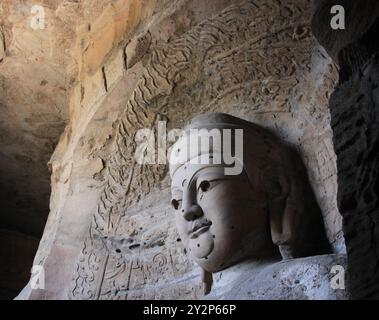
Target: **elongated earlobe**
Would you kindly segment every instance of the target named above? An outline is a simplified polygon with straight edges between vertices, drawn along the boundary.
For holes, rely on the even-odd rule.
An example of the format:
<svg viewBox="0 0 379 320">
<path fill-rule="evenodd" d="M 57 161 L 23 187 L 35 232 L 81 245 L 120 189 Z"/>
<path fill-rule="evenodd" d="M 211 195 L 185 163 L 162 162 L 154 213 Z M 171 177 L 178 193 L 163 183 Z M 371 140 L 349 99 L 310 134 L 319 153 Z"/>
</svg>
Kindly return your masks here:
<svg viewBox="0 0 379 320">
<path fill-rule="evenodd" d="M 268 201 L 271 235 L 273 243 L 278 246 L 281 255 L 284 260 L 325 253 L 330 252 L 330 246 L 326 237 L 321 213 L 316 202 L 313 197 L 311 188 L 306 183 L 300 183 L 292 176 L 280 177 L 277 180 L 282 189 L 281 193 L 275 197 L 271 197 Z"/>
<path fill-rule="evenodd" d="M 278 246 L 281 255 L 284 260 L 294 258 L 294 254 L 292 245 L 294 236 L 293 223 L 296 212 L 296 208 L 293 204 L 291 192 L 291 185 L 287 178 L 283 176 L 279 176 L 277 179 L 277 185 L 275 194 L 270 193 L 268 197 L 268 203 L 271 235 L 273 243 Z M 269 188 L 267 192 L 271 192 Z"/>
</svg>

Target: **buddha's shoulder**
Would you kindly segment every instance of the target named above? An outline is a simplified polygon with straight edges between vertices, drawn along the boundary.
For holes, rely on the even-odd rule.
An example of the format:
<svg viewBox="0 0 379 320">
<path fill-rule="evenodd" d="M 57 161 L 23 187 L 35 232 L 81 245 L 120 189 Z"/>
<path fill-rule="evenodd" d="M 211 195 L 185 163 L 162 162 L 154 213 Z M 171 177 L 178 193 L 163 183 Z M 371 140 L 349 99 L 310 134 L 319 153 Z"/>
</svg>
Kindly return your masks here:
<svg viewBox="0 0 379 320">
<path fill-rule="evenodd" d="M 343 300 L 349 299 L 345 281 L 346 277 L 345 273 L 346 267 L 346 255 L 342 254 L 330 254 L 282 261 L 269 264 L 259 268 L 246 268 L 246 265 L 240 270 L 241 274 L 235 277 L 226 286 L 221 283 L 226 281 L 216 282 L 214 288 L 208 298 L 213 299 L 256 299 L 260 300 L 265 299 L 283 299 L 290 300 L 297 299 L 306 300 L 310 299 Z"/>
</svg>

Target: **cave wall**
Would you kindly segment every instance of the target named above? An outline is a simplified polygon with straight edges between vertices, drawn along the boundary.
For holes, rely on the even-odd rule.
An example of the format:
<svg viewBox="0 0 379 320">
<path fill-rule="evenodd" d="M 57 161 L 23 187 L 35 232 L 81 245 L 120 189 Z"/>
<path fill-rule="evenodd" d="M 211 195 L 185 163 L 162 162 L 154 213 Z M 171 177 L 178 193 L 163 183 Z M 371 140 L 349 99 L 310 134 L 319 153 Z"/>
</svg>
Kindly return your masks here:
<svg viewBox="0 0 379 320">
<path fill-rule="evenodd" d="M 175 229 L 170 201 L 168 169 L 166 165 L 138 165 L 134 158 L 136 146 L 135 135 L 140 128 L 157 128 L 158 121 L 167 121 L 167 129 L 180 128 L 196 114 L 207 112 L 226 112 L 269 128 L 298 149 L 308 170 L 311 183 L 322 211 L 329 240 L 336 252 L 345 252 L 342 230 L 342 220 L 337 208 L 337 171 L 328 106 L 329 95 L 333 91 L 338 76 L 335 64 L 318 44 L 310 30 L 311 8 L 310 1 L 301 0 L 279 1 L 199 1 L 146 1 L 118 1 L 106 7 L 89 28 L 87 23 L 80 27 L 76 46 L 70 51 L 76 62 L 77 74 L 69 93 L 69 109 L 70 119 L 49 163 L 52 172 L 51 183 L 50 214 L 34 263 L 43 266 L 46 272 L 46 290 L 32 290 L 28 285 L 20 295 L 20 299 L 136 299 L 146 298 L 187 299 L 201 299 L 199 269 L 188 260 Z"/>
<path fill-rule="evenodd" d="M 332 95 L 329 104 L 333 134 L 333 140 L 337 157 L 338 181 L 338 206 L 343 218 L 343 228 L 345 236 L 348 258 L 348 272 L 351 294 L 354 299 L 379 299 L 379 230 L 378 226 L 379 210 L 378 194 L 379 186 L 378 180 L 379 160 L 378 152 L 379 146 L 379 88 L 379 44 L 377 38 L 379 30 L 379 1 L 353 1 L 345 0 L 338 2 L 345 8 L 346 16 L 346 30 L 330 31 L 326 20 L 333 1 L 325 0 L 321 1 L 316 0 L 312 28 L 315 35 L 320 42 L 339 65 L 339 83 Z"/>
<path fill-rule="evenodd" d="M 138 23 L 134 16 L 137 5 L 129 1 L 97 0 L 82 0 L 78 1 L 64 0 L 1 0 L 0 5 L 0 228 L 3 240 L 0 244 L 0 261 L 5 266 L 12 266 L 15 253 L 10 250 L 16 234 L 25 239 L 35 239 L 37 244 L 43 233 L 49 211 L 50 185 L 51 170 L 49 170 L 48 163 L 62 133 L 70 120 L 70 101 L 71 91 L 80 81 L 81 68 L 78 48 L 86 43 L 77 43 L 84 29 L 87 34 L 92 24 L 100 15 L 111 17 L 117 10 L 122 14 L 113 24 L 109 23 L 110 32 L 106 38 L 107 46 L 103 45 L 98 48 L 82 48 L 92 58 L 87 60 L 96 62 L 96 52 L 107 53 L 123 34 L 128 20 L 133 20 L 127 25 L 130 27 Z M 8 281 L 0 283 L 0 289 L 4 295 L 9 291 L 8 299 L 13 298 L 16 292 L 22 289 L 26 282 L 21 284 L 16 275 L 20 270 L 18 264 L 13 273 L 0 274 Z M 24 257 L 23 273 L 29 274 L 36 250 L 35 246 L 26 245 L 17 253 Z M 37 16 L 33 9 L 33 5 L 42 5 L 44 10 L 44 29 L 32 28 L 32 18 Z M 12 278 L 16 287 L 11 288 Z M 120 11 L 120 5 L 125 9 Z"/>
<path fill-rule="evenodd" d="M 31 28 L 31 6 L 35 3 L 15 0 L 16 1 L 1 1 L 0 6 L 0 166 L 0 184 L 0 224 L 3 229 L 15 231 L 37 238 L 41 237 L 49 210 L 50 182 L 50 174 L 47 163 L 69 119 L 67 104 L 68 100 L 65 68 L 71 58 L 63 53 L 68 49 L 73 32 L 72 28 L 65 24 L 59 19 L 54 19 L 54 6 L 46 6 L 46 28 L 42 30 L 35 30 Z"/>
</svg>

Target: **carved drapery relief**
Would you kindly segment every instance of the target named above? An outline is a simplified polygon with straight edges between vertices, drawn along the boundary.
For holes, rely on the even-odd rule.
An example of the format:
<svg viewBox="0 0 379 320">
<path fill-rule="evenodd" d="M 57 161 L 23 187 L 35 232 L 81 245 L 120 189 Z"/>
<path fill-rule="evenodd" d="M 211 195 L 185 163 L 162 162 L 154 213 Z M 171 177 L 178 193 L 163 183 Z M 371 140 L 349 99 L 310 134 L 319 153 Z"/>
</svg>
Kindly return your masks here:
<svg viewBox="0 0 379 320">
<path fill-rule="evenodd" d="M 97 205 L 82 252 L 73 275 L 69 296 L 73 299 L 112 299 L 169 298 L 197 298 L 200 282 L 194 265 L 190 263 L 178 242 L 169 201 L 169 188 L 156 191 L 156 183 L 166 180 L 168 168 L 164 165 L 139 165 L 135 163 L 134 154 L 136 148 L 135 135 L 140 128 L 155 128 L 159 120 L 169 120 L 169 127 L 180 127 L 195 114 L 207 112 L 227 112 L 263 123 L 275 129 L 284 138 L 309 145 L 310 129 L 318 133 L 316 145 L 321 141 L 322 156 L 315 155 L 313 150 L 307 150 L 307 146 L 300 147 L 308 165 L 314 165 L 318 169 L 312 182 L 321 184 L 335 175 L 333 161 L 319 163 L 330 148 L 329 132 L 327 128 L 327 117 L 324 113 L 327 103 L 326 93 L 334 84 L 330 65 L 309 75 L 314 68 L 311 64 L 312 57 L 320 58 L 321 53 L 313 52 L 315 44 L 309 29 L 309 10 L 307 1 L 294 0 L 290 1 L 244 1 L 240 4 L 230 6 L 218 14 L 195 26 L 185 33 L 166 42 L 158 41 L 151 49 L 142 75 L 132 95 L 121 114 L 115 129 L 112 154 L 106 162 L 105 184 Z M 309 101 L 305 93 L 310 87 L 321 100 Z M 321 204 L 324 213 L 328 210 L 333 213 L 334 208 Z M 295 125 L 294 117 L 298 120 L 291 136 L 287 127 Z M 323 76 L 319 84 L 315 84 L 311 77 Z M 326 195 L 325 203 L 335 195 Z M 304 80 L 303 72 L 308 73 L 309 78 Z"/>
</svg>

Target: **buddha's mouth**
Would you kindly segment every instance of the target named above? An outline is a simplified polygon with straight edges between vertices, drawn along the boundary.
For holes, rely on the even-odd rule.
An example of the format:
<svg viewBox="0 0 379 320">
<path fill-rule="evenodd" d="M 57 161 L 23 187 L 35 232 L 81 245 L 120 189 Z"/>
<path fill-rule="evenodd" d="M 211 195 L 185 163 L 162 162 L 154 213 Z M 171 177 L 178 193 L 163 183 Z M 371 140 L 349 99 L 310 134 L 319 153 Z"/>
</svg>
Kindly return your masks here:
<svg viewBox="0 0 379 320">
<path fill-rule="evenodd" d="M 212 224 L 212 222 L 204 218 L 200 219 L 196 219 L 192 224 L 188 234 L 189 234 L 189 238 L 192 239 L 196 238 L 201 234 L 205 232 L 209 229 Z"/>
</svg>

